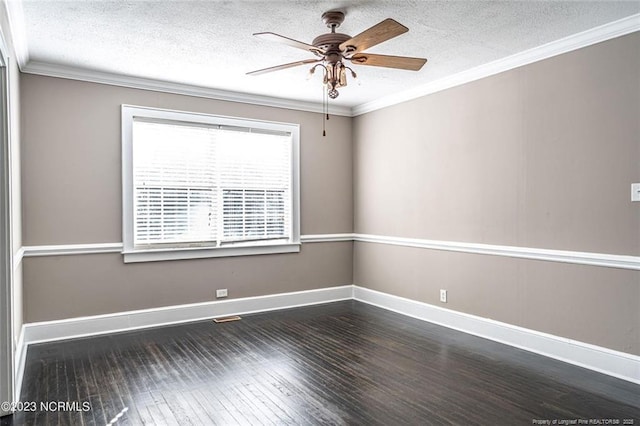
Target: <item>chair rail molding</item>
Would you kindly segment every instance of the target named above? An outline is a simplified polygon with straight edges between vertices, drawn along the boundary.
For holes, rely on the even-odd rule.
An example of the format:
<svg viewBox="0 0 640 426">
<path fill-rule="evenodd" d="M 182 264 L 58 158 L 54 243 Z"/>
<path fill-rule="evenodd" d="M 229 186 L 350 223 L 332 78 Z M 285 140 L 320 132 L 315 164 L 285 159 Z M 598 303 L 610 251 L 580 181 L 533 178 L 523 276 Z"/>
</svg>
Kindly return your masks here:
<svg viewBox="0 0 640 426">
<path fill-rule="evenodd" d="M 437 250 L 450 251 L 488 255 L 521 258 L 526 259 L 606 267 L 636 270 L 640 270 L 640 257 L 636 256 L 561 250 L 498 245 L 475 243 L 410 238 L 364 234 L 354 234 L 354 240 L 358 242 L 373 243 Z"/>
<path fill-rule="evenodd" d="M 640 256 L 599 253 L 523 247 L 463 242 L 411 238 L 355 233 L 334 233 L 332 234 L 309 234 L 301 236 L 301 243 L 344 242 L 352 241 L 357 242 L 393 245 L 426 249 L 451 251 L 487 255 L 511 257 L 536 260 L 635 270 L 640 270 Z M 104 253 L 121 253 L 124 245 L 120 242 L 113 243 L 97 243 L 25 246 L 20 249 L 18 259 L 28 257 L 93 254 Z"/>
</svg>

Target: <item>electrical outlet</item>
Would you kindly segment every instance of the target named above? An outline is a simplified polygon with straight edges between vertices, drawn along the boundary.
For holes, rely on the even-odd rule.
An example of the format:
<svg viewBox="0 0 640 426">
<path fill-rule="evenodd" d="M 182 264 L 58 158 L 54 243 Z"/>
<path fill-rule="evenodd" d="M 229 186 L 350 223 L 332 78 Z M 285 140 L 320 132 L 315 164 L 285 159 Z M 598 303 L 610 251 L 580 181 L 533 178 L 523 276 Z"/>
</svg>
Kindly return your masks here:
<svg viewBox="0 0 640 426">
<path fill-rule="evenodd" d="M 217 290 L 216 291 L 216 298 L 224 298 L 228 296 L 228 290 L 226 289 L 219 289 Z"/>
<path fill-rule="evenodd" d="M 636 202 L 640 201 L 640 183 L 634 183 L 632 184 L 631 185 L 631 200 L 632 202 Z"/>
<path fill-rule="evenodd" d="M 447 290 L 443 289 L 440 289 L 440 302 L 445 303 L 447 303 Z"/>
</svg>

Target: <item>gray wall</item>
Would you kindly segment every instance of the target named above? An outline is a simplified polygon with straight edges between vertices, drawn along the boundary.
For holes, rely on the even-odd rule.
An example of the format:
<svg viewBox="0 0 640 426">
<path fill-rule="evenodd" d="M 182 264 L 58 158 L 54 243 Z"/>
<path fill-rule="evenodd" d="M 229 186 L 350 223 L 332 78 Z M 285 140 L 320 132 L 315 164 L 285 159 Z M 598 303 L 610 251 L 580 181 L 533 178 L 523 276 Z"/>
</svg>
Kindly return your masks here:
<svg viewBox="0 0 640 426">
<path fill-rule="evenodd" d="M 320 115 L 30 75 L 21 78 L 23 235 L 25 246 L 37 245 L 121 242 L 120 124 L 119 107 L 123 103 L 299 123 L 302 127 L 302 234 L 351 232 L 452 241 L 618 254 L 640 255 L 640 204 L 629 203 L 630 183 L 640 181 L 640 85 L 640 34 L 634 34 L 351 119 L 333 117 L 327 138 L 321 138 Z M 449 289 L 448 308 L 640 355 L 640 273 L 616 269 L 364 243 L 305 243 L 300 254 L 276 255 L 124 265 L 119 254 L 106 254 L 29 258 L 24 259 L 24 313 L 26 322 L 57 319 L 212 300 L 215 288 L 228 287 L 232 298 L 347 284 L 351 283 L 437 305 L 438 288 Z"/>
<path fill-rule="evenodd" d="M 640 181 L 640 33 L 636 33 L 358 117 L 354 121 L 355 231 L 360 233 L 450 241 L 640 256 L 640 203 L 630 203 L 630 183 Z M 354 284 L 438 305 L 439 288 L 449 290 L 449 303 L 443 307 L 640 355 L 640 274 L 634 271 L 372 244 L 359 242 L 355 246 Z"/>
<path fill-rule="evenodd" d="M 258 106 L 24 74 L 21 79 L 22 115 L 23 242 L 24 246 L 122 242 L 121 150 L 120 105 L 128 104 L 295 123 L 301 124 L 301 234 L 352 233 L 353 222 L 351 118 L 334 116 L 328 124 L 328 136 L 323 138 L 321 114 Z M 300 254 L 273 255 L 132 264 L 124 264 L 119 254 L 105 254 L 24 258 L 24 313 L 26 322 L 40 321 L 213 300 L 216 288 L 228 288 L 230 298 L 252 296 L 352 284 L 352 243 L 305 243 Z"/>
</svg>

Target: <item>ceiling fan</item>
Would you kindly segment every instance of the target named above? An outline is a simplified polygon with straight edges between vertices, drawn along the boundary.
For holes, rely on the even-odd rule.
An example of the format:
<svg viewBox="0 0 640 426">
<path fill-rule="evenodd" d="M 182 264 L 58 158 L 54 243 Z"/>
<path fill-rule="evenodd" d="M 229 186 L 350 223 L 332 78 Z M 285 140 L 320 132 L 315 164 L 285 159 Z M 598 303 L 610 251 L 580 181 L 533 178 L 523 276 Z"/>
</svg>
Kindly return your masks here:
<svg viewBox="0 0 640 426">
<path fill-rule="evenodd" d="M 344 20 L 345 16 L 343 12 L 335 10 L 326 12 L 322 15 L 322 20 L 332 32 L 318 36 L 309 44 L 270 32 L 252 34 L 263 39 L 281 43 L 313 53 L 317 58 L 298 61 L 249 72 L 248 75 L 258 75 L 298 66 L 317 63 L 309 70 L 312 75 L 318 66 L 323 70 L 323 82 L 327 87 L 327 95 L 334 100 L 339 94 L 337 88 L 347 86 L 347 69 L 355 79 L 356 73 L 344 63 L 349 61 L 353 64 L 392 68 L 416 71 L 420 70 L 427 60 L 423 58 L 384 55 L 367 53 L 362 51 L 407 32 L 408 28 L 390 18 L 384 20 L 359 34 L 354 37 L 346 34 L 336 33 L 336 30 Z"/>
</svg>

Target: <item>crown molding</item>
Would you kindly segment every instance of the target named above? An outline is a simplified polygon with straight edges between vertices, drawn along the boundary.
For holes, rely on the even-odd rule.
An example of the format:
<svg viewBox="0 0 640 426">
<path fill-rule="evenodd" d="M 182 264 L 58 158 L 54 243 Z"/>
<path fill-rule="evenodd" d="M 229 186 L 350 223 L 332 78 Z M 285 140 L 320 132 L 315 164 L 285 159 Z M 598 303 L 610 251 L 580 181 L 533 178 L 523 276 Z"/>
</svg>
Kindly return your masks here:
<svg viewBox="0 0 640 426">
<path fill-rule="evenodd" d="M 3 0 L 10 18 L 11 34 L 18 63 L 22 72 L 26 73 L 140 89 L 227 101 L 319 113 L 323 113 L 323 106 L 317 103 L 228 91 L 193 85 L 105 72 L 76 67 L 52 64 L 29 60 L 22 7 L 19 1 Z M 352 107 L 329 105 L 329 113 L 336 115 L 353 117 L 425 96 L 555 56 L 638 31 L 640 31 L 640 14 L 634 14 L 622 19 L 593 28 L 477 67 L 400 92 Z"/>
<path fill-rule="evenodd" d="M 640 31 L 640 14 L 635 14 L 625 18 L 566 37 L 507 57 L 481 65 L 465 71 L 415 87 L 406 91 L 400 92 L 369 102 L 355 106 L 352 110 L 352 116 L 356 116 L 408 101 L 451 88 L 542 60 L 638 31 Z"/>
<path fill-rule="evenodd" d="M 82 68 L 34 61 L 30 61 L 24 66 L 20 68 L 22 72 L 31 74 L 118 86 L 139 89 L 197 97 L 256 105 L 319 113 L 323 113 L 323 105 L 317 103 L 222 90 L 187 84 L 118 74 L 86 69 Z M 334 115 L 351 116 L 351 108 L 333 105 L 329 105 L 329 113 Z"/>
<path fill-rule="evenodd" d="M 29 61 L 29 57 L 23 8 L 22 1 L 14 0 L 3 0 L 4 5 L 9 23 L 9 34 L 5 36 L 10 37 L 14 52 L 16 61 L 21 71 Z"/>
</svg>

